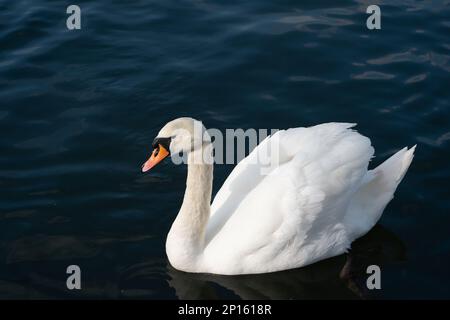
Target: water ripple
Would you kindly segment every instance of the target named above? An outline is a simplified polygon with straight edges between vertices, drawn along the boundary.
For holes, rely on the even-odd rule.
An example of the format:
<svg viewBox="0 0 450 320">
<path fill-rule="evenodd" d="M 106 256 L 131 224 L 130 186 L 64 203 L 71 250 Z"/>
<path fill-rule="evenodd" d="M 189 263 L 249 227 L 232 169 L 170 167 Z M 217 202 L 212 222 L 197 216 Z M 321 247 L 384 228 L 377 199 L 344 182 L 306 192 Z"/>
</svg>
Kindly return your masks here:
<svg viewBox="0 0 450 320">
<path fill-rule="evenodd" d="M 166 235 L 181 203 L 185 186 L 186 167 L 165 163 L 147 175 L 141 175 L 140 166 L 151 150 L 151 141 L 165 122 L 180 116 L 197 117 L 211 128 L 289 128 L 331 121 L 355 122 L 359 131 L 371 138 L 377 153 L 370 166 L 375 166 L 401 147 L 419 144 L 413 164 L 383 216 L 382 224 L 401 235 L 413 259 L 402 264 L 400 269 L 385 269 L 390 279 L 403 279 L 392 283 L 392 290 L 382 290 L 381 297 L 398 298 L 449 297 L 447 253 L 450 197 L 448 193 L 450 143 L 449 74 L 450 70 L 449 1 L 383 0 L 378 3 L 382 9 L 382 30 L 370 31 L 365 27 L 367 1 L 229 1 L 195 0 L 173 1 L 126 1 L 105 0 L 82 3 L 82 30 L 68 31 L 65 25 L 65 7 L 52 0 L 0 1 L 0 193 L 0 297 L 75 297 L 55 275 L 61 274 L 61 266 L 80 261 L 104 282 L 90 284 L 77 298 L 139 296 L 175 298 L 175 293 L 168 283 L 170 276 L 179 277 L 171 282 L 174 287 L 193 280 L 167 270 L 164 244 Z M 214 191 L 219 188 L 233 166 L 215 166 Z M 342 288 L 339 298 L 356 297 L 350 290 Z M 319 267 L 310 269 L 323 274 Z"/>
</svg>

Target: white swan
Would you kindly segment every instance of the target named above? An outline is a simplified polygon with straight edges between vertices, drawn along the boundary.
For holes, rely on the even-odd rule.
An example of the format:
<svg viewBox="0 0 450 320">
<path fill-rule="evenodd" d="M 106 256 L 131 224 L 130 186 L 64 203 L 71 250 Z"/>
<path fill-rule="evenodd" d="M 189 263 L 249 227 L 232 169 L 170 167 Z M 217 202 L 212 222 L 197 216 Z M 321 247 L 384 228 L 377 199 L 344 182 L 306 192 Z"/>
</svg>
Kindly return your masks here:
<svg viewBox="0 0 450 320">
<path fill-rule="evenodd" d="M 350 129 L 356 124 L 342 123 L 328 123 L 306 128 L 296 128 L 280 131 L 262 141 L 252 152 L 235 167 L 210 205 L 213 175 L 213 167 L 209 157 L 212 152 L 211 139 L 200 122 L 191 118 L 180 118 L 167 123 L 160 131 L 153 144 L 154 150 L 151 157 L 143 166 L 142 171 L 147 171 L 171 153 L 187 152 L 188 172 L 183 203 L 167 237 L 166 250 L 171 265 L 176 269 L 188 272 L 222 274 L 227 275 L 265 273 L 301 267 L 346 252 L 352 241 L 368 232 L 377 222 L 411 163 L 415 147 L 399 151 L 375 169 L 368 171 L 368 164 L 374 152 L 369 139 Z M 264 153 L 270 156 L 270 162 L 262 161 Z"/>
</svg>

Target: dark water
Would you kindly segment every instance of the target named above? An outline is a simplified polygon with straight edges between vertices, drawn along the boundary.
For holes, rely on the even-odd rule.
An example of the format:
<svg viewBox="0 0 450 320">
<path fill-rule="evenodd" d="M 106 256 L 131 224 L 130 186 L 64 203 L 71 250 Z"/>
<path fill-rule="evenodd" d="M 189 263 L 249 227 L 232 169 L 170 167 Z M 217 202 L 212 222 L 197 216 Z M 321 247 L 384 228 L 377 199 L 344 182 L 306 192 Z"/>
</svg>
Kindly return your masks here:
<svg viewBox="0 0 450 320">
<path fill-rule="evenodd" d="M 82 30 L 66 30 L 66 1 L 16 1 L 0 1 L 0 298 L 336 298 L 450 298 L 450 206 L 449 197 L 450 113 L 449 109 L 450 43 L 450 1 L 378 1 L 382 11 L 382 31 L 369 31 L 365 26 L 367 1 L 106 1 L 76 1 L 82 11 Z M 400 147 L 418 144 L 416 158 L 376 229 L 355 244 L 353 252 L 303 269 L 268 275 L 229 277 L 184 274 L 169 268 L 164 251 L 165 237 L 182 201 L 186 168 L 166 162 L 149 174 L 140 174 L 140 166 L 150 152 L 150 143 L 162 124 L 181 115 L 201 119 L 208 128 L 284 128 L 311 125 L 329 121 L 358 122 L 358 130 L 371 138 L 376 151 L 375 166 Z M 382 289 L 375 293 L 364 290 L 365 267 L 372 262 L 382 265 Z M 66 266 L 76 264 L 82 268 L 82 291 L 66 290 Z M 233 166 L 216 166 L 214 189 L 219 187 Z"/>
</svg>

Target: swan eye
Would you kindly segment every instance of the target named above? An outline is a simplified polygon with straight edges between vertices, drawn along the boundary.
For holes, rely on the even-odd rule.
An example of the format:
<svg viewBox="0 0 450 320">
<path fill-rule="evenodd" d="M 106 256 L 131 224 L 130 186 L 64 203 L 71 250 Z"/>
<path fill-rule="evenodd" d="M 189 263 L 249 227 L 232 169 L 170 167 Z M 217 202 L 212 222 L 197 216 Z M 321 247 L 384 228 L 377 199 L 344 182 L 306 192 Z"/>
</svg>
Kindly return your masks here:
<svg viewBox="0 0 450 320">
<path fill-rule="evenodd" d="M 152 145 L 153 148 L 155 149 L 159 148 L 159 144 L 160 145 L 167 150 L 169 150 L 170 149 L 171 137 L 166 138 L 156 137 L 153 142 Z"/>
</svg>

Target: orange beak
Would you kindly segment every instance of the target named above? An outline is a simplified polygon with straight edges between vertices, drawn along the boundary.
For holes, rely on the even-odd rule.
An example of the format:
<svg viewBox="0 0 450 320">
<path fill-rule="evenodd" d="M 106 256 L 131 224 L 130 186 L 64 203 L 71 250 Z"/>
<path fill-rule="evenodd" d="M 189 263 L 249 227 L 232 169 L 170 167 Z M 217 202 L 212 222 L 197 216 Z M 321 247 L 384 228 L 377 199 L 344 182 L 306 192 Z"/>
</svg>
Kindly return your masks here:
<svg viewBox="0 0 450 320">
<path fill-rule="evenodd" d="M 158 147 L 154 149 L 150 157 L 144 164 L 142 167 L 142 172 L 145 172 L 149 170 L 155 166 L 165 158 L 169 155 L 169 151 L 168 151 L 160 144 L 158 144 Z"/>
</svg>

